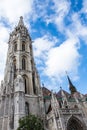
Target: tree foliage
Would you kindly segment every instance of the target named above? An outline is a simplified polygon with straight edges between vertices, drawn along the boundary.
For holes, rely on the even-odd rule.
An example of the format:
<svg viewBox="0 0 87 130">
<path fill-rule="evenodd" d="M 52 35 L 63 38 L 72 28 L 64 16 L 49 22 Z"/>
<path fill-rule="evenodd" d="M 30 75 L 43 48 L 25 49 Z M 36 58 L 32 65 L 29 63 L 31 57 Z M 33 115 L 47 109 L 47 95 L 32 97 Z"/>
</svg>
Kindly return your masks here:
<svg viewBox="0 0 87 130">
<path fill-rule="evenodd" d="M 24 117 L 19 120 L 19 126 L 17 130 L 44 130 L 43 122 L 40 118 L 35 116 L 36 115 L 31 115 Z"/>
</svg>

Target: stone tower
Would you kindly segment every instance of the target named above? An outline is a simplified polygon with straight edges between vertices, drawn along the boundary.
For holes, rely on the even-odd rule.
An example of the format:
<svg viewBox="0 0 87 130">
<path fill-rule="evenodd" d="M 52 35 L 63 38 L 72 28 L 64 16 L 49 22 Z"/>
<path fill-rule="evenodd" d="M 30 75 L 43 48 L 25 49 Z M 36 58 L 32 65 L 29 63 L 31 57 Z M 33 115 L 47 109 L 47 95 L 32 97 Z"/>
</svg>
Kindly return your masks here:
<svg viewBox="0 0 87 130">
<path fill-rule="evenodd" d="M 10 35 L 9 41 L 8 44 L 8 48 L 7 59 L 6 63 L 5 74 L 4 79 L 1 84 L 0 99 L 0 130 L 16 130 L 18 126 L 18 122 L 19 118 L 20 118 L 31 113 L 42 117 L 43 119 L 44 113 L 43 98 L 42 94 L 42 90 L 40 84 L 38 73 L 35 65 L 34 60 L 32 48 L 32 41 L 29 34 L 27 29 L 24 24 L 23 19 L 21 16 L 19 22 L 17 26 L 14 30 Z"/>
</svg>

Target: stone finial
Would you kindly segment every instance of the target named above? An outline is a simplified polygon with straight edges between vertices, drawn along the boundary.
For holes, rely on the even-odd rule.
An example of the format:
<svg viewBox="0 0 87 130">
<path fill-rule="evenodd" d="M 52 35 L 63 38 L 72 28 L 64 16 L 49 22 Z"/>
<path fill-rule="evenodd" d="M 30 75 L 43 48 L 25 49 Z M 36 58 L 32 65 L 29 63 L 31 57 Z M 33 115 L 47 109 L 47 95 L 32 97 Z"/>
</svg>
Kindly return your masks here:
<svg viewBox="0 0 87 130">
<path fill-rule="evenodd" d="M 19 21 L 18 26 L 24 26 L 23 17 L 21 16 Z"/>
</svg>

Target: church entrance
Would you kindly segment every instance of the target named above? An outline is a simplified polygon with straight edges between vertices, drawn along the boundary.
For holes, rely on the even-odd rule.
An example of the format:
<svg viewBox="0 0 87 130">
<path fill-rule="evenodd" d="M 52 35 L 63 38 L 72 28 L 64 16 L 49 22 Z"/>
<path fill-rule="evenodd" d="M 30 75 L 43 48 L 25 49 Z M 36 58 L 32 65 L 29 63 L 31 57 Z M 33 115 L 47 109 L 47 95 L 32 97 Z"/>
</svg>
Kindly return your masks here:
<svg viewBox="0 0 87 130">
<path fill-rule="evenodd" d="M 74 117 L 71 117 L 68 122 L 67 126 L 67 130 L 84 130 L 83 127 L 82 123 L 81 122 L 81 121 Z"/>
</svg>

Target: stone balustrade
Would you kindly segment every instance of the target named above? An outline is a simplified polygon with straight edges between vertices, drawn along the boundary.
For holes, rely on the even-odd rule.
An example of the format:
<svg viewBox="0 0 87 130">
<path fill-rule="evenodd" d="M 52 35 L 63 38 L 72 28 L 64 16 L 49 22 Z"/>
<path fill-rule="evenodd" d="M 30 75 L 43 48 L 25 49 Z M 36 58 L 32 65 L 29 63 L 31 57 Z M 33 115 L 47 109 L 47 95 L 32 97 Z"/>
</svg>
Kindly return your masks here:
<svg viewBox="0 0 87 130">
<path fill-rule="evenodd" d="M 64 115 L 69 114 L 81 114 L 82 113 L 81 110 L 77 109 L 61 109 L 59 110 L 60 114 L 66 114 Z"/>
</svg>

